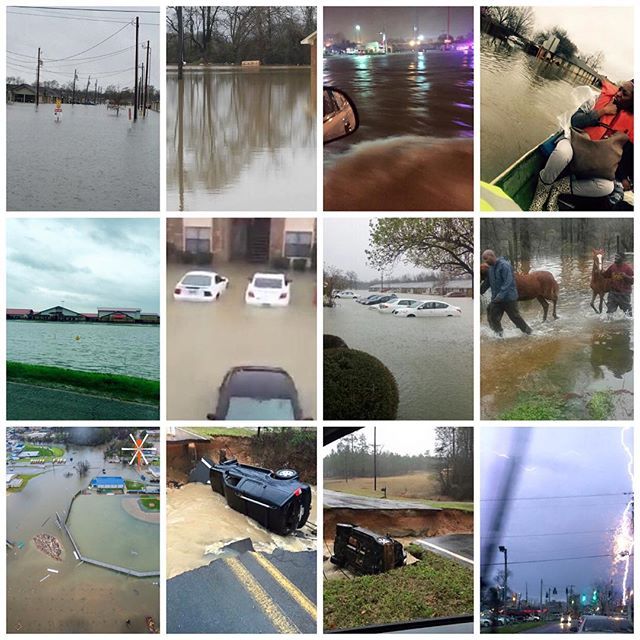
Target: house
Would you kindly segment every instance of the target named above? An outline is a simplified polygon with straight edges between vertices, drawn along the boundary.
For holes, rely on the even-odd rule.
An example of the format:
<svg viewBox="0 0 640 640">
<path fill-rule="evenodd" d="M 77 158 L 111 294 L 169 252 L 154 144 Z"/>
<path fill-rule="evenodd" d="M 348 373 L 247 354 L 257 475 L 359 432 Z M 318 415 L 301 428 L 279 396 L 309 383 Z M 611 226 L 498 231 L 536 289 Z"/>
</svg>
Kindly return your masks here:
<svg viewBox="0 0 640 640">
<path fill-rule="evenodd" d="M 472 297 L 473 293 L 473 283 L 471 279 L 460 279 L 452 280 L 444 284 L 443 289 L 444 295 L 451 294 L 455 294 L 466 297 Z"/>
<path fill-rule="evenodd" d="M 98 313 L 98 321 L 121 322 L 134 322 L 140 319 L 141 309 L 137 308 L 114 308 L 100 307 L 97 309 Z"/>
<path fill-rule="evenodd" d="M 93 478 L 90 484 L 91 488 L 101 491 L 106 490 L 120 490 L 124 491 L 126 485 L 124 479 L 119 476 L 99 476 L 94 478 Z"/>
<path fill-rule="evenodd" d="M 6 84 L 7 102 L 32 103 L 35 103 L 36 92 L 34 88 L 30 85 L 23 83 L 21 84 Z"/>
<path fill-rule="evenodd" d="M 6 315 L 6 319 L 10 320 L 29 319 L 33 316 L 34 311 L 31 309 L 25 309 L 7 308 Z"/>
</svg>

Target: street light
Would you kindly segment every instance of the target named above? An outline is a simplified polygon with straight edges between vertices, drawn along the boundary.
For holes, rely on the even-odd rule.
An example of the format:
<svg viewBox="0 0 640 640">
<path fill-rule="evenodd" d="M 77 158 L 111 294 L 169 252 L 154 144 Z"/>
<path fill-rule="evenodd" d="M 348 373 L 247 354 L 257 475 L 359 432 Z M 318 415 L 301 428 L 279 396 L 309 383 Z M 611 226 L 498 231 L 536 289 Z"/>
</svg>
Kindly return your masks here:
<svg viewBox="0 0 640 640">
<path fill-rule="evenodd" d="M 504 554 L 504 595 L 503 597 L 504 605 L 506 608 L 507 596 L 507 582 L 508 560 L 507 549 L 504 545 L 500 545 L 498 550 Z"/>
<path fill-rule="evenodd" d="M 360 31 L 361 27 L 358 24 L 354 26 L 354 27 L 356 38 L 356 44 L 359 44 L 359 39 Z"/>
</svg>

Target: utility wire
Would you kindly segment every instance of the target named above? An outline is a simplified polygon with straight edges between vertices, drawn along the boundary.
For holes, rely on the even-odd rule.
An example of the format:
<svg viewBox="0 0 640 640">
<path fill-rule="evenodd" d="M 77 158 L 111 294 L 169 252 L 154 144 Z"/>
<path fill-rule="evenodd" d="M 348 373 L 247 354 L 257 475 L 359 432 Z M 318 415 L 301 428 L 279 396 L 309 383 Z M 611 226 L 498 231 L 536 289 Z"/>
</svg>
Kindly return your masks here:
<svg viewBox="0 0 640 640">
<path fill-rule="evenodd" d="M 543 533 L 513 534 L 501 535 L 502 538 L 537 537 L 555 536 L 574 535 L 582 535 L 595 534 L 612 533 L 616 531 L 616 529 L 605 529 L 607 530 L 593 531 L 571 532 Z"/>
<path fill-rule="evenodd" d="M 67 57 L 59 59 L 51 59 L 48 61 L 54 62 L 58 62 L 74 58 L 83 54 L 99 46 L 113 37 L 122 31 L 128 26 L 131 26 L 131 23 L 127 23 L 122 27 L 112 34 L 95 45 L 77 53 Z"/>
<path fill-rule="evenodd" d="M 13 11 L 7 10 L 7 14 L 21 16 L 29 16 L 59 19 L 74 20 L 86 22 L 93 22 L 109 24 L 127 24 L 128 22 L 124 20 L 104 18 L 94 18 L 86 16 L 68 15 L 58 14 L 34 13 L 23 11 Z M 142 21 L 138 23 L 142 26 L 160 26 L 160 23 L 150 23 Z"/>
<path fill-rule="evenodd" d="M 513 561 L 509 560 L 508 564 L 509 566 L 519 564 L 530 564 L 550 562 L 559 562 L 585 559 L 606 558 L 612 558 L 613 554 L 599 554 L 595 555 L 591 555 L 568 557 L 563 558 L 543 559 L 535 560 Z M 497 562 L 486 565 L 487 566 L 504 566 L 504 562 Z M 630 556 L 634 555 L 632 552 Z"/>
<path fill-rule="evenodd" d="M 157 10 L 135 10 L 103 8 L 69 7 L 52 7 L 26 6 L 17 5 L 13 8 L 23 8 L 34 9 L 70 11 L 93 12 L 131 13 L 136 14 L 142 13 L 157 14 L 161 12 Z"/>
<path fill-rule="evenodd" d="M 625 496 L 633 495 L 633 492 L 618 492 L 614 493 L 585 494 L 575 495 L 554 496 L 534 497 L 527 497 L 497 498 L 487 498 L 479 500 L 482 502 L 495 502 L 510 501 L 533 500 L 542 500 L 565 499 L 572 499 L 592 497 Z"/>
</svg>

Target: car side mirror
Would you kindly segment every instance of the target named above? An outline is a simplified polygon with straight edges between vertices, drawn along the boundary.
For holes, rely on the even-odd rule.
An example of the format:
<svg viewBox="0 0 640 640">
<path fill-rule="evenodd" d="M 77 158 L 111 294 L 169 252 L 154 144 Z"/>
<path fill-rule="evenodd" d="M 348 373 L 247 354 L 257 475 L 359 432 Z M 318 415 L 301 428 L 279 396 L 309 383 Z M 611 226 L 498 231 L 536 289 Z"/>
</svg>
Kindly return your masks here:
<svg viewBox="0 0 640 640">
<path fill-rule="evenodd" d="M 216 420 L 217 418 L 215 414 L 213 413 L 207 413 L 206 417 L 208 421 L 209 420 Z"/>
<path fill-rule="evenodd" d="M 359 116 L 354 102 L 345 92 L 334 87 L 326 86 L 323 89 L 323 143 L 326 144 L 345 137 L 355 132 L 359 127 Z"/>
</svg>

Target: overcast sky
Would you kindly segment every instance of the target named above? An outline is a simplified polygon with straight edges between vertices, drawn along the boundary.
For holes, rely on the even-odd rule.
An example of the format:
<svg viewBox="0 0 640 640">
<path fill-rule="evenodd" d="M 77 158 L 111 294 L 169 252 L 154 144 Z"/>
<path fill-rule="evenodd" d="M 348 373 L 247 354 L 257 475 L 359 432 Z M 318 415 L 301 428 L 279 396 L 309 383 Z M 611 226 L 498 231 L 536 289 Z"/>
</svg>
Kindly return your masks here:
<svg viewBox="0 0 640 640">
<path fill-rule="evenodd" d="M 621 429 L 613 427 L 601 428 L 574 428 L 540 427 L 527 430 L 520 428 L 492 428 L 484 427 L 475 431 L 481 454 L 481 519 L 483 544 L 493 515 L 499 503 L 488 499 L 501 497 L 513 442 L 514 450 L 524 454 L 518 465 L 521 477 L 511 483 L 514 491 L 510 501 L 497 543 L 506 546 L 510 565 L 509 589 L 524 594 L 528 583 L 529 595 L 539 601 L 539 582 L 558 590 L 558 599 L 565 600 L 565 587 L 574 584 L 574 594 L 586 591 L 598 579 L 609 581 L 612 568 L 611 557 L 570 560 L 562 558 L 611 554 L 613 533 L 609 530 L 616 528 L 629 497 L 621 494 L 632 491 L 632 483 L 627 471 L 628 458 L 621 443 Z M 628 447 L 633 451 L 632 430 L 628 429 L 624 435 Z M 524 441 L 512 440 L 516 433 L 523 438 L 528 430 L 530 437 L 528 447 Z M 504 554 L 498 552 L 492 561 L 502 563 Z M 615 587 L 620 584 L 618 571 L 613 578 Z M 553 562 L 527 562 L 552 559 Z M 617 494 L 597 497 L 592 494 Z"/>
<path fill-rule="evenodd" d="M 605 54 L 602 70 L 613 82 L 633 79 L 633 37 L 634 23 L 632 7 L 570 7 L 554 6 L 552 7 L 534 7 L 536 22 L 534 31 L 543 30 L 557 25 L 565 29 L 571 39 L 577 46 L 582 57 L 594 53 L 599 50 Z"/>
<path fill-rule="evenodd" d="M 418 427 L 405 427 L 399 429 L 395 426 L 377 426 L 376 444 L 383 445 L 384 451 L 407 455 L 417 455 L 428 450 L 433 454 L 435 446 L 435 427 L 426 426 L 422 424 Z M 365 434 L 368 443 L 373 444 L 374 426 L 368 426 L 358 431 L 355 435 Z M 323 455 L 327 457 L 337 446 L 337 441 L 323 449 Z"/>
<path fill-rule="evenodd" d="M 38 311 L 58 305 L 80 312 L 96 312 L 97 307 L 121 306 L 127 308 L 140 308 L 146 312 L 159 312 L 160 267 L 159 236 L 159 221 L 154 219 L 97 218 L 79 219 L 7 219 L 7 306 L 13 308 L 26 308 Z"/>
<path fill-rule="evenodd" d="M 44 61 L 41 71 L 41 80 L 57 80 L 62 86 L 73 81 L 74 68 L 78 71 L 78 86 L 85 86 L 90 75 L 92 88 L 96 78 L 100 87 L 115 85 L 121 89 L 134 87 L 135 26 L 129 24 L 137 15 L 140 19 L 139 42 L 146 46 L 146 40 L 151 41 L 149 83 L 158 89 L 160 76 L 159 57 L 160 14 L 156 7 L 108 7 L 109 11 L 65 9 L 44 9 L 28 7 L 7 7 L 7 76 L 18 76 L 30 84 L 35 84 L 38 46 L 42 50 L 41 55 Z M 146 49 L 139 48 L 139 64 L 145 62 Z"/>
<path fill-rule="evenodd" d="M 369 246 L 369 219 L 337 219 L 333 218 L 324 220 L 324 265 L 336 267 L 344 271 L 355 271 L 360 279 L 367 280 L 379 277 L 380 273 L 367 265 L 365 251 Z M 426 270 L 398 262 L 390 273 L 385 272 L 385 280 L 394 277 L 399 277 L 405 274 L 413 275 Z"/>
<path fill-rule="evenodd" d="M 425 39 L 436 38 L 447 30 L 447 7 L 369 7 L 324 7 L 324 34 L 342 33 L 346 39 L 353 40 L 357 37 L 364 42 L 378 40 L 381 31 L 386 32 L 388 38 L 412 38 L 416 35 L 423 35 Z M 452 7 L 450 11 L 450 31 L 453 36 L 465 35 L 473 30 L 473 7 Z M 361 26 L 360 35 L 356 37 L 355 25 Z M 419 29 L 414 34 L 414 25 Z"/>
</svg>

